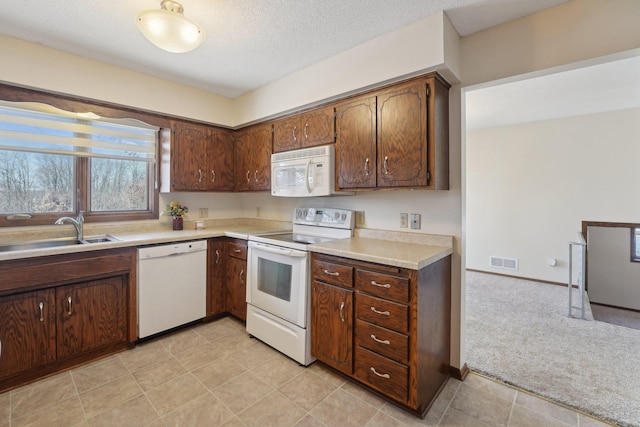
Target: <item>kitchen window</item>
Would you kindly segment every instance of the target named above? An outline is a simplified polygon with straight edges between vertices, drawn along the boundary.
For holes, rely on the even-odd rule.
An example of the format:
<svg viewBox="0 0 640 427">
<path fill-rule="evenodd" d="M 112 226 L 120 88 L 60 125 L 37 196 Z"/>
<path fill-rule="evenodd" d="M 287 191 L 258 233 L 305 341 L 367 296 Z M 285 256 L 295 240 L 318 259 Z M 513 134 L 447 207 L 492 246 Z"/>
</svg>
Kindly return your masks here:
<svg viewBox="0 0 640 427">
<path fill-rule="evenodd" d="M 17 225 L 50 224 L 63 215 L 72 215 L 83 209 L 87 221 L 106 221 L 156 218 L 156 180 L 159 128 L 133 119 L 112 119 L 98 116 L 92 113 L 74 113 L 40 103 L 0 101 L 0 225 L 7 226 Z"/>
<path fill-rule="evenodd" d="M 631 262 L 640 262 L 640 228 L 631 228 Z"/>
</svg>

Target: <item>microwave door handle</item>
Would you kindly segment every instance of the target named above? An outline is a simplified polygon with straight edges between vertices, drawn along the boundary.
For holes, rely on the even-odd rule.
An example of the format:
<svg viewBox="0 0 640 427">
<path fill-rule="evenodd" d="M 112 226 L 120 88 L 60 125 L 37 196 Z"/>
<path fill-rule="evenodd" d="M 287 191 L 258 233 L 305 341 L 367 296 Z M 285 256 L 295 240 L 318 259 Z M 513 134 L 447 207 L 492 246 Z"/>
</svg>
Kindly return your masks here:
<svg viewBox="0 0 640 427">
<path fill-rule="evenodd" d="M 311 160 L 309 160 L 306 167 L 305 178 L 305 183 L 308 193 L 310 194 L 312 193 L 312 189 L 310 185 L 310 176 L 311 164 L 312 164 Z"/>
</svg>

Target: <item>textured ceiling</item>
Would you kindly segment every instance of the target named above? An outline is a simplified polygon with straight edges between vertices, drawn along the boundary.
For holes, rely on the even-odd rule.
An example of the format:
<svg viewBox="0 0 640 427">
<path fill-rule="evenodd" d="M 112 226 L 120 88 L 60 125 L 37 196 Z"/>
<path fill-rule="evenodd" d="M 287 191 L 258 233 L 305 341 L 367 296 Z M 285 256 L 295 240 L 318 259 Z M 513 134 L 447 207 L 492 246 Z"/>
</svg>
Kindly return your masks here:
<svg viewBox="0 0 640 427">
<path fill-rule="evenodd" d="M 0 16 L 0 33 L 152 75 L 225 96 L 233 98 L 374 38 L 442 11 L 446 12 L 458 32 L 465 35 L 562 3 L 567 0 L 181 0 L 185 16 L 192 18 L 206 31 L 207 38 L 203 45 L 189 53 L 173 54 L 162 51 L 148 42 L 135 26 L 135 19 L 140 10 L 160 8 L 160 0 L 2 0 L 2 12 Z"/>
</svg>

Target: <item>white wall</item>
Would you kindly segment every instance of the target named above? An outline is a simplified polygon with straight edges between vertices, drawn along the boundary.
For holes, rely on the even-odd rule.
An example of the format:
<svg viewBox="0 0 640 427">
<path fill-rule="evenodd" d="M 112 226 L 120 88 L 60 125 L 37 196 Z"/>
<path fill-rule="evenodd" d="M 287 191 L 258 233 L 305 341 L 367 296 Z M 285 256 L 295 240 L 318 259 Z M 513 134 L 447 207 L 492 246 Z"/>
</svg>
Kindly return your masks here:
<svg viewBox="0 0 640 427">
<path fill-rule="evenodd" d="M 637 20 L 640 15 L 640 1 L 634 0 L 572 0 L 564 4 L 461 38 L 461 84 L 453 87 L 451 93 L 461 89 L 462 103 L 468 87 L 501 79 L 594 58 L 637 48 L 640 44 L 640 27 Z M 465 320 L 464 312 L 465 276 L 463 267 L 461 274 L 460 289 L 453 292 L 459 292 L 460 306 L 451 308 L 460 312 L 459 348 L 452 348 L 452 364 L 460 367 L 466 357 L 464 352 Z M 462 181 L 466 182 L 466 137 L 463 133 L 459 135 L 452 134 L 450 141 L 451 146 L 461 145 L 462 154 Z M 450 111 L 450 128 L 463 130 L 463 111 L 452 104 Z M 461 216 L 464 220 L 462 224 L 462 261 L 466 263 L 466 250 L 467 240 L 466 223 L 472 211 L 466 206 Z M 467 189 L 463 183 L 461 198 L 466 199 Z M 465 199 L 460 206 L 465 206 Z M 460 364 L 456 365 L 456 357 Z"/>
<path fill-rule="evenodd" d="M 493 128 L 471 130 L 467 132 L 467 268 L 564 283 L 568 280 L 568 241 L 575 241 L 583 220 L 593 221 L 636 222 L 640 211 L 640 197 L 634 197 L 640 177 L 638 162 L 640 155 L 640 108 Z M 519 259 L 519 271 L 501 270 L 490 266 L 488 258 L 492 255 Z M 558 259 L 558 266 L 549 266 L 548 258 Z"/>
<path fill-rule="evenodd" d="M 165 80 L 50 48 L 0 34 L 0 57 L 2 61 L 0 68 L 0 81 L 28 87 L 104 101 L 203 121 L 224 126 L 231 126 L 235 124 L 235 107 L 232 100 Z"/>
<path fill-rule="evenodd" d="M 630 261 L 630 229 L 617 227 L 590 227 L 588 229 L 588 278 L 587 283 L 589 299 L 592 302 L 640 310 L 640 263 Z"/>
<path fill-rule="evenodd" d="M 257 121 L 283 112 L 337 98 L 407 76 L 416 75 L 431 70 L 446 69 L 445 63 L 449 62 L 454 73 L 458 71 L 459 63 L 457 46 L 458 40 L 451 36 L 451 24 L 442 12 L 352 48 L 248 93 L 238 98 L 239 123 L 247 123 Z M 445 28 L 447 37 L 445 46 Z"/>
</svg>

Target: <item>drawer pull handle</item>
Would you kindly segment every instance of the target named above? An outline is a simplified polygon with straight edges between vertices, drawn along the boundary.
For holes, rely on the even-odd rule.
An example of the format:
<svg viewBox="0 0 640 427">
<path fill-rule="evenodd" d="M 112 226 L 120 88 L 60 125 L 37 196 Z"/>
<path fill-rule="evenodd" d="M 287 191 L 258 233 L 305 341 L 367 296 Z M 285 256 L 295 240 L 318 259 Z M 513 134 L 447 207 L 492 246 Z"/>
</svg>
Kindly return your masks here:
<svg viewBox="0 0 640 427">
<path fill-rule="evenodd" d="M 382 374 L 378 373 L 374 367 L 370 367 L 370 370 L 376 375 L 383 378 L 390 378 L 390 375 L 388 374 Z"/>
<path fill-rule="evenodd" d="M 391 285 L 387 283 L 388 284 L 380 284 L 373 280 L 369 283 L 371 283 L 371 285 L 384 288 L 388 288 L 387 289 L 391 287 Z"/>
<path fill-rule="evenodd" d="M 341 302 L 340 308 L 339 312 L 341 321 L 342 321 L 344 324 L 345 320 L 343 313 L 343 310 L 345 306 L 345 302 Z"/>
<path fill-rule="evenodd" d="M 339 272 L 331 272 L 325 269 L 324 272 L 326 274 L 332 276 L 337 276 L 335 277 L 339 276 Z"/>
<path fill-rule="evenodd" d="M 44 305 L 43 302 L 40 302 L 39 305 L 40 316 L 39 321 L 42 322 L 44 321 L 44 317 L 43 312 Z"/>
<path fill-rule="evenodd" d="M 370 306 L 371 311 L 372 311 L 378 314 L 388 316 L 390 315 L 390 312 L 388 311 L 380 311 L 376 310 L 376 308 L 372 306 L 371 308 Z"/>
<path fill-rule="evenodd" d="M 239 253 L 243 251 L 240 249 L 234 249 L 235 254 L 236 253 Z"/>
<path fill-rule="evenodd" d="M 382 340 L 378 339 L 375 335 L 371 334 L 371 338 L 375 341 L 382 344 L 390 345 L 390 341 L 388 340 Z"/>
<path fill-rule="evenodd" d="M 72 297 L 69 296 L 67 299 L 68 305 L 68 315 L 71 315 L 72 313 Z"/>
</svg>

